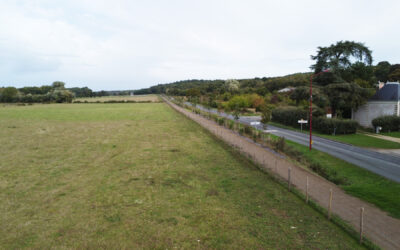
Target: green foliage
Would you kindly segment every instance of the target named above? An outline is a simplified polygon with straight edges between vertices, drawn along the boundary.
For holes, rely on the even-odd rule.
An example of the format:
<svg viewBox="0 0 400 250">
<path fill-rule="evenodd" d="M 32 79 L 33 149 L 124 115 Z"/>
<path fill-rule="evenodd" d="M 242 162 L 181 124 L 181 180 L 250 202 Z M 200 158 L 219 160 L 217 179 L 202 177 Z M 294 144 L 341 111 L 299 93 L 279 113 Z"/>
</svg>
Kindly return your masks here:
<svg viewBox="0 0 400 250">
<path fill-rule="evenodd" d="M 0 101 L 3 102 L 14 102 L 18 101 L 18 90 L 14 87 L 7 87 L 2 89 L 1 88 L 0 97 Z"/>
<path fill-rule="evenodd" d="M 252 127 L 248 125 L 244 125 L 244 133 L 250 136 L 254 135 L 253 134 L 253 128 Z"/>
<path fill-rule="evenodd" d="M 239 81 L 238 81 L 234 79 L 230 79 L 225 81 L 224 86 L 227 92 L 233 93 L 237 93 L 239 90 L 240 85 Z"/>
<path fill-rule="evenodd" d="M 229 100 L 227 105 L 230 110 L 239 110 L 239 111 L 249 107 L 250 106 L 248 100 L 245 96 L 241 95 L 235 95 Z"/>
<path fill-rule="evenodd" d="M 272 141 L 273 146 L 275 150 L 283 152 L 285 150 L 286 146 L 285 138 L 283 137 L 278 137 L 278 138 Z"/>
<path fill-rule="evenodd" d="M 378 81 L 385 82 L 388 80 L 388 76 L 390 72 L 391 65 L 389 62 L 385 61 L 381 61 L 375 66 L 374 71 L 375 77 L 376 77 Z"/>
<path fill-rule="evenodd" d="M 303 119 L 307 119 L 308 115 L 307 111 L 293 107 L 286 107 L 282 108 L 277 108 L 272 111 L 272 121 L 280 123 L 286 125 L 294 127 L 298 127 L 298 120 Z"/>
<path fill-rule="evenodd" d="M 346 109 L 356 109 L 367 101 L 369 97 L 373 94 L 374 90 L 372 89 L 365 89 L 354 83 L 341 83 L 337 84 L 333 84 L 327 85 L 324 89 L 324 91 L 329 100 L 331 107 L 333 116 L 337 116 L 338 111 L 342 111 Z"/>
<path fill-rule="evenodd" d="M 60 81 L 56 81 L 52 83 L 52 88 L 57 90 L 61 90 L 65 89 L 65 83 Z"/>
<path fill-rule="evenodd" d="M 392 115 L 394 116 L 381 116 L 376 118 L 372 120 L 372 124 L 375 128 L 379 126 L 382 127 L 382 132 L 391 132 L 400 131 L 400 117 L 396 116 Z"/>
<path fill-rule="evenodd" d="M 325 134 L 355 134 L 359 125 L 356 121 L 352 120 L 335 119 L 331 119 L 320 117 L 313 120 L 313 128 L 319 132 Z"/>
<path fill-rule="evenodd" d="M 315 73 L 319 73 L 326 69 L 330 69 L 334 74 L 340 77 L 345 80 L 350 81 L 349 76 L 353 76 L 351 69 L 352 66 L 360 62 L 368 65 L 372 65 L 372 51 L 367 48 L 364 44 L 352 41 L 340 41 L 335 44 L 333 44 L 328 47 L 318 47 L 317 54 L 316 56 L 311 56 L 312 60 L 316 60 L 316 63 L 310 67 L 315 70 Z"/>
<path fill-rule="evenodd" d="M 400 81 L 400 68 L 397 69 L 390 73 L 388 77 L 390 81 Z"/>
<path fill-rule="evenodd" d="M 269 122 L 270 122 L 271 118 L 272 110 L 271 112 L 271 107 L 265 104 L 263 105 L 262 105 L 260 109 L 261 111 L 261 123 L 266 124 Z"/>
<path fill-rule="evenodd" d="M 314 162 L 309 165 L 310 169 L 326 179 L 336 184 L 337 185 L 344 185 L 348 184 L 348 182 L 347 178 L 340 176 L 338 176 L 337 171 L 334 169 L 329 168 L 325 167 L 320 164 L 316 162 Z"/>
</svg>

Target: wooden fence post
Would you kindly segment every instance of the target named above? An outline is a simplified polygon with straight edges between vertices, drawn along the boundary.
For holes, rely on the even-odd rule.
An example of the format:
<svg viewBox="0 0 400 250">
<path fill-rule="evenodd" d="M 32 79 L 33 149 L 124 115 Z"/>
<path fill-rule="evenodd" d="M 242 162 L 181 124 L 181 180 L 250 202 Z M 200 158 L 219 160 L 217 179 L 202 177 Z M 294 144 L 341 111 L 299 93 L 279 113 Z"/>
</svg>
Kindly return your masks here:
<svg viewBox="0 0 400 250">
<path fill-rule="evenodd" d="M 291 189 L 291 167 L 289 167 L 288 170 L 288 188 L 290 192 Z"/>
<path fill-rule="evenodd" d="M 332 200 L 333 192 L 331 187 L 330 190 L 330 194 L 329 201 L 328 216 L 329 221 L 331 218 L 331 214 Z"/>
<path fill-rule="evenodd" d="M 309 185 L 309 180 L 307 175 L 306 180 L 306 203 L 308 203 L 309 197 L 308 193 Z"/>
<path fill-rule="evenodd" d="M 360 236 L 359 243 L 362 244 L 363 232 L 363 221 L 364 209 L 362 206 L 360 209 Z"/>
</svg>

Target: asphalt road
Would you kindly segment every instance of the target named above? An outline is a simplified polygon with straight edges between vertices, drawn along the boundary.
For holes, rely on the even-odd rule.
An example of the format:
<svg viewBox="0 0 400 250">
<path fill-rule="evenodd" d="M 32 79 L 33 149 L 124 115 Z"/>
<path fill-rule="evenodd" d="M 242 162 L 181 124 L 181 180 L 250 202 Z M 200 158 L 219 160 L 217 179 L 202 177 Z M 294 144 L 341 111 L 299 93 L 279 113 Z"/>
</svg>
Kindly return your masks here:
<svg viewBox="0 0 400 250">
<path fill-rule="evenodd" d="M 348 162 L 363 168 L 387 178 L 400 183 L 400 157 L 381 153 L 365 149 L 347 144 L 334 141 L 316 136 L 313 136 L 313 148 L 329 154 Z M 309 135 L 269 125 L 267 126 L 267 132 L 279 136 L 284 137 L 289 140 L 308 146 L 309 144 Z M 250 125 L 257 128 L 257 129 L 264 130 L 262 123 L 255 125 L 254 122 L 260 122 L 261 117 L 257 116 L 245 116 L 238 119 L 241 123 Z M 197 105 L 198 108 L 233 120 L 234 116 L 212 109 L 208 109 L 201 106 Z"/>
</svg>

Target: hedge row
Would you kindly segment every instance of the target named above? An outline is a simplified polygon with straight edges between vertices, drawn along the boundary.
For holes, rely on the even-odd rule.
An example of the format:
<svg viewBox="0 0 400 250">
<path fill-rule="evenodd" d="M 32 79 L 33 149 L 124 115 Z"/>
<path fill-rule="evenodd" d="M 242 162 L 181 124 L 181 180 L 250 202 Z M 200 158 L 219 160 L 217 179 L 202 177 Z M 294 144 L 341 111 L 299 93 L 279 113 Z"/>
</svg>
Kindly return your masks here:
<svg viewBox="0 0 400 250">
<path fill-rule="evenodd" d="M 305 119 L 307 119 L 308 115 L 309 114 L 305 111 L 300 109 L 290 107 L 286 108 L 278 108 L 273 110 L 272 113 L 272 121 L 280 123 L 286 125 L 294 127 L 299 127 L 298 120 Z"/>
<path fill-rule="evenodd" d="M 333 119 L 329 119 L 322 117 L 316 117 L 313 111 L 314 118 L 313 121 L 313 128 L 319 132 L 325 134 L 352 134 L 356 132 L 358 125 L 356 121 L 351 120 Z M 307 118 L 307 111 L 295 108 L 289 107 L 291 108 L 277 108 L 272 111 L 272 121 L 297 128 L 299 128 L 298 120 Z M 309 124 L 304 124 L 302 128 L 308 128 Z"/>
<path fill-rule="evenodd" d="M 396 116 L 392 115 L 394 116 L 381 116 L 376 118 L 372 120 L 372 124 L 375 128 L 378 126 L 382 127 L 382 132 L 387 132 L 400 131 L 400 117 Z"/>
<path fill-rule="evenodd" d="M 319 132 L 325 134 L 352 134 L 356 133 L 358 125 L 358 122 L 351 120 L 333 119 L 321 118 L 321 117 L 314 120 L 313 121 L 313 128 L 317 130 Z"/>
</svg>

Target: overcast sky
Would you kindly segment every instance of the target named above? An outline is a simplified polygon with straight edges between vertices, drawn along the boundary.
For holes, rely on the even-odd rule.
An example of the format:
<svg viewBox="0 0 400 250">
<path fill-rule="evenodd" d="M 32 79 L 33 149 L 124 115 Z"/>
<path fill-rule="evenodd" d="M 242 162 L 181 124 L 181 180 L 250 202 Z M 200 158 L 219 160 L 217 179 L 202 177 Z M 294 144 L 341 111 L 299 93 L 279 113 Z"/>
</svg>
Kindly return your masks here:
<svg viewBox="0 0 400 250">
<path fill-rule="evenodd" d="M 0 86 L 21 86 L 50 84 L 55 80 L 65 81 L 68 87 L 87 86 L 95 90 L 136 89 L 179 80 L 199 78 L 206 79 L 247 78 L 281 75 L 308 71 L 311 64 L 310 55 L 315 53 L 317 46 L 327 46 L 340 40 L 352 40 L 365 43 L 373 52 L 374 63 L 384 60 L 394 63 L 400 63 L 400 1 L 345 0 L 316 1 L 220 0 L 150 0 L 146 1 L 102 0 L 76 0 L 60 1 L 48 0 L 14 1 L 0 0 Z"/>
</svg>

